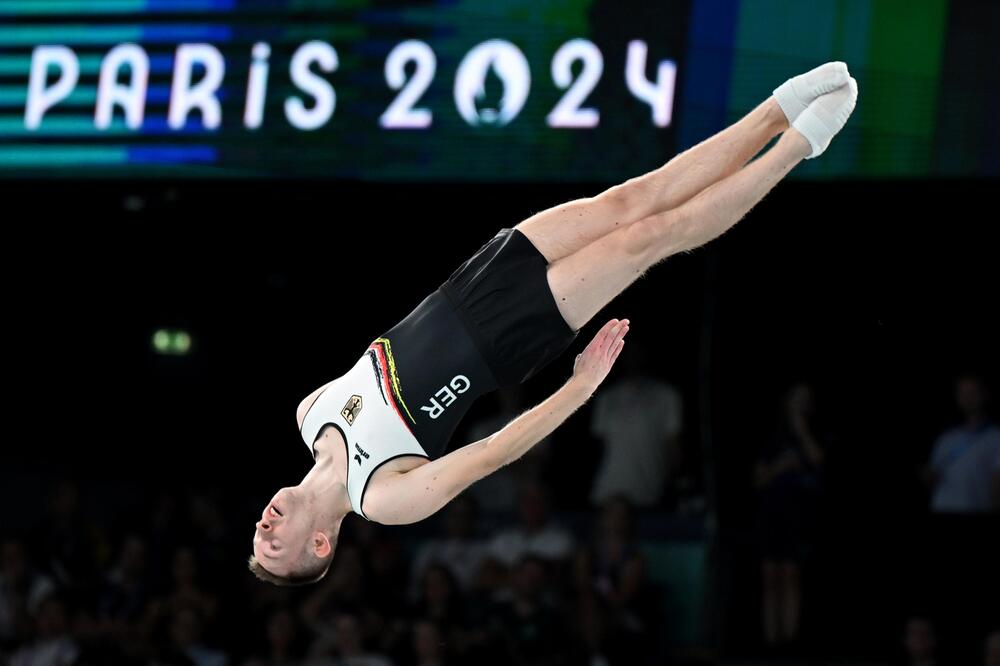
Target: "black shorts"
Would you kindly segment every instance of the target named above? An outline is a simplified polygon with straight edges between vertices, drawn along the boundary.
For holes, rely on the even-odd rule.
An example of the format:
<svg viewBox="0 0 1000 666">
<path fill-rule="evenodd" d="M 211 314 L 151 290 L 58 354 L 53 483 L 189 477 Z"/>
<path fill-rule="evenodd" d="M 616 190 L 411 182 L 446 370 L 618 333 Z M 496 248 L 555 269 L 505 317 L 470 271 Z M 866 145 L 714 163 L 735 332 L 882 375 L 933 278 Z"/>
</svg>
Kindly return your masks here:
<svg viewBox="0 0 1000 666">
<path fill-rule="evenodd" d="M 578 332 L 571 329 L 559 311 L 546 277 L 548 262 L 525 235 L 516 229 L 504 228 L 470 259 L 460 266 L 441 287 L 463 320 L 499 385 L 506 386 L 525 381 L 563 352 L 575 338 Z"/>
</svg>

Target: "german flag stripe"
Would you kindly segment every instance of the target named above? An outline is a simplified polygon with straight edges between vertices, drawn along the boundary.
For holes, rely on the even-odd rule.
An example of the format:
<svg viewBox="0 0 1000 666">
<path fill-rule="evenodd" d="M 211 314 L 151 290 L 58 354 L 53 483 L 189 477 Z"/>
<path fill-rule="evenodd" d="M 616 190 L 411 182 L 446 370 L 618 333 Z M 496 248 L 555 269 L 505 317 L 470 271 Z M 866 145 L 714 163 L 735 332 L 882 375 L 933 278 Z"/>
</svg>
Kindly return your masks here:
<svg viewBox="0 0 1000 666">
<path fill-rule="evenodd" d="M 387 386 L 389 383 L 389 378 L 386 371 L 387 363 L 384 356 L 382 348 L 379 346 L 373 346 L 372 353 L 378 355 L 380 369 L 382 376 L 382 380 Z M 394 396 L 390 396 L 390 400 L 387 402 L 391 405 L 406 428 L 410 430 L 409 425 L 403 415 L 398 406 Z"/>
<path fill-rule="evenodd" d="M 389 340 L 385 338 L 379 338 L 369 347 L 375 350 L 379 357 L 386 385 L 390 387 L 393 405 L 402 420 L 407 423 L 399 407 L 405 412 L 411 423 L 416 423 L 402 397 L 400 384 Z"/>
</svg>

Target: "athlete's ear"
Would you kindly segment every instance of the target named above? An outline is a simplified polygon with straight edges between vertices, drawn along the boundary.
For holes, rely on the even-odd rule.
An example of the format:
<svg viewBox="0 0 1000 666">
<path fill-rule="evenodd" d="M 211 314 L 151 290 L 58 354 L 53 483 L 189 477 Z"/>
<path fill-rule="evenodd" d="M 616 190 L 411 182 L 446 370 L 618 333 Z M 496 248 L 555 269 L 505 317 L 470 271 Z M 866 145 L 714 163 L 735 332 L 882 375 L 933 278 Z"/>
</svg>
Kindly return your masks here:
<svg viewBox="0 0 1000 666">
<path fill-rule="evenodd" d="M 332 551 L 332 545 L 330 540 L 326 534 L 321 531 L 314 532 L 314 554 L 321 559 L 330 555 Z"/>
</svg>

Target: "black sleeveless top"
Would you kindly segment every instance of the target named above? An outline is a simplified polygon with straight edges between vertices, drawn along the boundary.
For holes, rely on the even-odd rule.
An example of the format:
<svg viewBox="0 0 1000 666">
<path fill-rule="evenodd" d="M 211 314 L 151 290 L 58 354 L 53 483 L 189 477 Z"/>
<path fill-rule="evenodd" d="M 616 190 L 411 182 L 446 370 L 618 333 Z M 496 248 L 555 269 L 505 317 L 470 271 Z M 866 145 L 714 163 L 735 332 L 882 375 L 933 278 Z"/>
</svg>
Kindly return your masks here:
<svg viewBox="0 0 1000 666">
<path fill-rule="evenodd" d="M 410 314 L 375 342 L 387 341 L 384 347 L 390 368 L 395 374 L 397 386 L 390 386 L 402 407 L 402 415 L 419 443 L 431 459 L 445 452 L 457 426 L 475 399 L 498 388 L 497 383 L 460 315 L 443 290 L 439 288 L 418 305 Z"/>
</svg>

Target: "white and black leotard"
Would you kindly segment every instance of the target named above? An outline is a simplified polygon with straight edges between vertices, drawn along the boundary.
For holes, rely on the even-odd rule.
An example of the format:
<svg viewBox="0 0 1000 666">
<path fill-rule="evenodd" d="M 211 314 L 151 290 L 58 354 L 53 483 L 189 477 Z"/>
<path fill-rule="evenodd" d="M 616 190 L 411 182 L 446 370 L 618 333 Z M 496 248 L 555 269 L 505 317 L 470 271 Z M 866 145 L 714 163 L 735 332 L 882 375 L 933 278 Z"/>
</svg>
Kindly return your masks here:
<svg viewBox="0 0 1000 666">
<path fill-rule="evenodd" d="M 546 260 L 518 230 L 504 229 L 403 320 L 373 342 L 347 373 L 333 381 L 322 391 L 304 417 L 300 433 L 314 456 L 313 444 L 327 426 L 337 428 L 346 443 L 349 463 L 348 491 L 354 512 L 362 515 L 363 494 L 372 475 L 383 463 L 410 454 L 434 459 L 444 453 L 460 420 L 476 398 L 501 386 L 525 381 L 562 351 L 576 337 L 558 311 L 545 277 Z"/>
</svg>

